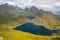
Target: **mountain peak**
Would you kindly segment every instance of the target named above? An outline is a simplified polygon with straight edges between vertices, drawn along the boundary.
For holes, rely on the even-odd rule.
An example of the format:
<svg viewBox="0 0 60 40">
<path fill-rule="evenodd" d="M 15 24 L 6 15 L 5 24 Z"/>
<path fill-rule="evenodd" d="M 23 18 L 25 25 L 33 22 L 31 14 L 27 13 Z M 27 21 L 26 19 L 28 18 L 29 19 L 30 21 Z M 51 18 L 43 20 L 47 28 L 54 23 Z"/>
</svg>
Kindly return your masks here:
<svg viewBox="0 0 60 40">
<path fill-rule="evenodd" d="M 37 7 L 33 6 L 29 9 L 33 11 L 34 10 L 38 11 L 39 9 Z"/>
<path fill-rule="evenodd" d="M 0 6 L 9 6 L 11 4 L 6 3 L 1 5 Z"/>
<path fill-rule="evenodd" d="M 10 5 L 7 3 L 3 4 L 6 5 Z"/>
<path fill-rule="evenodd" d="M 31 8 L 38 9 L 36 6 L 32 6 Z"/>
<path fill-rule="evenodd" d="M 10 9 L 14 10 L 19 9 L 23 9 L 17 6 L 11 5 L 7 3 L 4 4 L 0 5 L 0 9 L 2 10 L 3 9 L 7 10 L 5 9 Z"/>
<path fill-rule="evenodd" d="M 4 4 L 0 5 L 0 7 L 4 8 L 8 8 L 14 6 L 7 3 Z"/>
<path fill-rule="evenodd" d="M 29 8 L 25 7 L 25 11 L 29 10 Z"/>
<path fill-rule="evenodd" d="M 35 14 L 39 12 L 39 9 L 37 7 L 33 6 L 29 8 L 26 7 L 25 10 L 26 11 L 30 12 Z"/>
</svg>

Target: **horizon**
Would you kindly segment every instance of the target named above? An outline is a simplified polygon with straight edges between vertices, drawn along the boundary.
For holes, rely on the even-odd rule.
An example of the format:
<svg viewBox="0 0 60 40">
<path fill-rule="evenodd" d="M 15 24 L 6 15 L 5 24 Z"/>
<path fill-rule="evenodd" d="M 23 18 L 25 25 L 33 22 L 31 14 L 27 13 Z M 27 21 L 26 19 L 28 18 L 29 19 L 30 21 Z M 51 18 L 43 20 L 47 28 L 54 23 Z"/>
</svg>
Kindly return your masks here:
<svg viewBox="0 0 60 40">
<path fill-rule="evenodd" d="M 45 10 L 55 12 L 53 13 L 60 12 L 60 0 L 1 0 L 0 3 L 0 5 L 6 3 L 13 5 L 15 5 L 16 7 L 16 5 L 23 8 L 27 7 L 36 6 L 37 8 Z"/>
</svg>

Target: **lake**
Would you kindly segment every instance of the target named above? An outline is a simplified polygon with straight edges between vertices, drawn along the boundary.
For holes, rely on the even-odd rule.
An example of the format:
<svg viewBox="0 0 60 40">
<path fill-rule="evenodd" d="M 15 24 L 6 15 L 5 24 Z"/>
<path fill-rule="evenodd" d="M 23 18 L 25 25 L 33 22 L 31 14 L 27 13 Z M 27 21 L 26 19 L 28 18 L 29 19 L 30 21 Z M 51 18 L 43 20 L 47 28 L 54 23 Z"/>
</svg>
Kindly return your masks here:
<svg viewBox="0 0 60 40">
<path fill-rule="evenodd" d="M 18 27 L 14 28 L 14 30 L 19 30 L 25 32 L 27 32 L 38 35 L 44 35 L 49 36 L 53 34 L 53 31 L 48 29 L 43 26 L 39 26 L 32 23 L 27 23 L 20 26 L 16 26 Z"/>
</svg>

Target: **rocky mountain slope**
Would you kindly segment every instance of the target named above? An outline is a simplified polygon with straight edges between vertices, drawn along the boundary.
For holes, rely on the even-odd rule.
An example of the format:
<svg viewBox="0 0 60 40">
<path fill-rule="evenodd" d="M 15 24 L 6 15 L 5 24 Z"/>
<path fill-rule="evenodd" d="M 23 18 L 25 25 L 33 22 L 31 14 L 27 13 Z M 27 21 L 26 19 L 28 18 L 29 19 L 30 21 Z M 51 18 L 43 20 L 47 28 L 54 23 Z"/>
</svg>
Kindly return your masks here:
<svg viewBox="0 0 60 40">
<path fill-rule="evenodd" d="M 23 22 L 24 21 L 28 22 L 32 22 L 38 25 L 42 25 L 46 27 L 46 28 L 53 29 L 58 29 L 60 26 L 59 20 L 57 18 L 52 12 L 45 11 L 41 9 L 39 9 L 34 6 L 33 6 L 29 8 L 25 7 L 27 8 L 23 9 L 19 7 L 11 5 L 9 5 L 8 3 L 0 5 L 0 19 L 1 19 L 0 23 L 3 23 L 5 20 L 5 24 L 7 20 L 9 23 L 9 19 L 11 22 L 11 20 L 15 21 L 13 20 L 18 20 Z"/>
<path fill-rule="evenodd" d="M 34 23 L 38 25 L 48 26 L 45 28 L 56 29 L 57 27 L 57 30 L 60 26 L 60 22 L 57 16 L 51 12 L 42 10 L 43 9 L 39 9 L 34 6 L 30 7 L 32 8 L 25 8 L 25 12 L 26 11 L 33 13 L 38 16 L 38 17 L 33 20 Z"/>
<path fill-rule="evenodd" d="M 3 37 L 4 39 L 5 40 L 48 40 L 48 37 L 46 36 L 43 37 L 42 35 L 36 35 L 26 32 L 27 33 L 20 31 L 15 30 L 12 28 L 16 28 L 16 27 L 29 22 L 39 26 L 44 26 L 44 28 L 46 28 L 50 30 L 53 30 L 60 29 L 60 25 L 59 22 L 60 22 L 54 14 L 50 12 L 42 10 L 43 9 L 39 9 L 34 6 L 30 7 L 32 8 L 27 8 L 27 7 L 24 9 L 21 8 L 17 6 L 10 5 L 8 3 L 0 5 L 0 37 Z M 51 36 L 57 36 L 55 35 L 60 36 L 60 34 L 56 35 L 58 34 L 55 34 Z M 49 38 L 50 38 L 50 37 L 49 36 Z"/>
</svg>

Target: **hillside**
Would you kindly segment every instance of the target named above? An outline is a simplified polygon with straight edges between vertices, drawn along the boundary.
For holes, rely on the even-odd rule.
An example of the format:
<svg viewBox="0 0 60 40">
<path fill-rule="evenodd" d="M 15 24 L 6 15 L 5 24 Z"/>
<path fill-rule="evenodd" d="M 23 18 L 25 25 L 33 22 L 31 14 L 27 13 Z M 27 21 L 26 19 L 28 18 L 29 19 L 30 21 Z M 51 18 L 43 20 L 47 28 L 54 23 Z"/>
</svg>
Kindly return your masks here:
<svg viewBox="0 0 60 40">
<path fill-rule="evenodd" d="M 0 36 L 5 38 L 3 39 L 6 40 L 12 40 L 10 39 L 14 40 L 18 40 L 16 39 L 21 40 L 19 39 L 23 40 L 46 40 L 49 38 L 47 36 L 43 37 L 41 36 L 43 35 L 36 35 L 29 33 L 25 32 L 27 33 L 15 30 L 13 30 L 13 28 L 17 28 L 16 27 L 29 22 L 34 23 L 34 24 L 39 26 L 43 26 L 48 29 L 53 30 L 55 30 L 60 29 L 60 23 L 58 22 L 60 22 L 54 14 L 50 12 L 42 10 L 41 8 L 41 10 L 37 8 L 34 6 L 30 7 L 32 8 L 23 9 L 17 6 L 10 5 L 6 3 L 7 4 L 4 4 L 0 5 Z M 58 36 L 60 35 L 60 34 L 56 35 Z M 51 35 L 54 36 L 55 36 L 55 35 Z M 24 38 L 25 39 L 23 39 L 23 38 Z M 44 38 L 45 39 L 43 39 L 43 38 Z"/>
<path fill-rule="evenodd" d="M 10 5 L 7 3 L 5 4 L 0 5 L 0 15 L 2 16 L 6 16 L 11 15 L 9 16 L 13 15 L 11 16 L 16 17 L 23 15 L 21 16 L 37 16 L 32 13 L 25 11 L 21 8 L 16 6 Z"/>
<path fill-rule="evenodd" d="M 51 29 L 54 29 L 60 27 L 57 25 L 60 25 L 59 22 L 58 18 L 52 13 L 50 12 L 46 12 L 42 14 L 41 18 L 44 20 L 45 20 L 45 21 L 49 26 Z M 57 26 L 58 26 L 59 27 L 57 27 Z"/>
<path fill-rule="evenodd" d="M 10 5 L 7 3 L 5 4 L 0 5 L 0 24 L 3 23 L 1 24 L 5 23 L 9 23 L 7 22 L 11 21 L 9 22 L 14 21 L 20 21 L 24 23 L 25 20 L 26 24 L 28 22 L 32 22 L 38 25 L 42 25 L 45 26 L 45 27 L 53 30 L 54 29 L 59 29 L 60 27 L 60 22 L 56 16 L 51 12 L 45 11 L 41 9 L 39 9 L 34 6 L 33 6 L 29 8 L 25 7 L 27 8 L 23 9 L 17 6 Z M 32 19 L 33 19 L 33 20 L 32 21 Z M 58 27 L 57 28 L 57 26 L 58 26 Z"/>
<path fill-rule="evenodd" d="M 51 12 L 48 11 L 45 11 L 41 9 L 40 10 L 37 8 L 33 6 L 31 8 L 25 8 L 25 11 L 28 11 L 28 12 L 34 13 L 36 15 L 38 16 L 33 21 L 34 23 L 38 25 L 42 25 L 45 26 L 45 27 L 53 30 L 53 29 L 58 29 L 58 28 L 60 29 L 60 22 L 57 16 Z M 47 27 L 46 27 L 47 26 Z M 58 27 L 57 27 L 58 26 Z"/>
<path fill-rule="evenodd" d="M 60 21 L 60 14 L 57 15 L 56 13 L 56 15 Z"/>
</svg>

